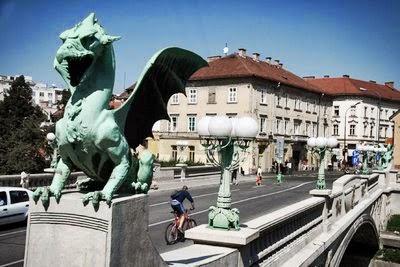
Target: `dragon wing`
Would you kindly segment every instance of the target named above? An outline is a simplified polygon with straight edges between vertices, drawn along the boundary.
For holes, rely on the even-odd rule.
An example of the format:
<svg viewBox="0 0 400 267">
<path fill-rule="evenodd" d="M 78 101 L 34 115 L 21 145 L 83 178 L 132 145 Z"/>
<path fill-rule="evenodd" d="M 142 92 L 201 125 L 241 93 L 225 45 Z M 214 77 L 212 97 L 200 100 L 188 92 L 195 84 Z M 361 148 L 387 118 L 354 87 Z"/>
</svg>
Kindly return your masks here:
<svg viewBox="0 0 400 267">
<path fill-rule="evenodd" d="M 190 51 L 175 47 L 166 48 L 156 53 L 147 63 L 131 95 L 125 103 L 119 108 L 113 111 L 115 119 L 131 148 L 135 148 L 142 143 L 145 138 L 152 137 L 152 128 L 155 122 L 162 119 L 170 120 L 167 110 L 167 104 L 169 99 L 173 94 L 180 93 L 185 94 L 185 86 L 187 81 L 193 73 L 204 66 L 208 66 L 207 62 L 198 55 Z"/>
</svg>

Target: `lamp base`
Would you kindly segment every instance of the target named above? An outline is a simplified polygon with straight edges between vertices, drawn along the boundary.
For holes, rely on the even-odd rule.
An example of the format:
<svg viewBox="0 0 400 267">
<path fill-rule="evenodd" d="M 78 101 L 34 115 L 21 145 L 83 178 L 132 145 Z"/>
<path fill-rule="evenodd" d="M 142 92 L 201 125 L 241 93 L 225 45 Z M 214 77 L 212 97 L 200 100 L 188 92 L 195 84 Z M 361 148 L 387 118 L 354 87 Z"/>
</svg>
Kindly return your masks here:
<svg viewBox="0 0 400 267">
<path fill-rule="evenodd" d="M 326 189 L 326 184 L 324 179 L 319 179 L 318 178 L 317 183 L 316 189 L 322 190 Z"/>
<path fill-rule="evenodd" d="M 231 209 L 228 209 L 212 206 L 208 209 L 210 210 L 208 217 L 208 226 L 212 228 L 215 228 L 227 230 L 233 229 L 234 230 L 238 230 L 240 229 L 239 224 L 239 210 L 235 208 Z"/>
<path fill-rule="evenodd" d="M 280 173 L 278 173 L 276 177 L 278 185 L 279 184 L 283 183 L 282 182 L 283 175 Z"/>
</svg>

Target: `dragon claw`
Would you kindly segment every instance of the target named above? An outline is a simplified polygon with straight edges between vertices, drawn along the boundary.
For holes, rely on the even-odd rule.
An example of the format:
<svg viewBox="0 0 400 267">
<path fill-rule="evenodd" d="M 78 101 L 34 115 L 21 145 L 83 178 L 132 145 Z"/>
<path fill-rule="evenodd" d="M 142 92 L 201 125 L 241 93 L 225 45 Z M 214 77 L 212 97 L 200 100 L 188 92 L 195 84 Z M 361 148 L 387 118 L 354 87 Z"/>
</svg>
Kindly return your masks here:
<svg viewBox="0 0 400 267">
<path fill-rule="evenodd" d="M 136 192 L 141 193 L 147 193 L 149 189 L 149 185 L 147 183 L 135 182 L 137 183 L 132 183 L 132 187 L 134 187 L 136 191 Z"/>
<path fill-rule="evenodd" d="M 86 194 L 83 196 L 82 201 L 85 206 L 91 201 L 94 207 L 98 207 L 100 203 L 100 201 L 106 201 L 107 204 L 110 205 L 112 201 L 112 196 L 107 195 L 105 194 L 101 191 L 95 191 Z"/>
<path fill-rule="evenodd" d="M 55 190 L 50 187 L 38 187 L 33 194 L 33 200 L 37 203 L 39 199 L 40 199 L 44 207 L 48 207 L 49 205 L 50 197 L 53 196 L 55 197 L 57 203 L 59 203 L 61 196 L 61 191 L 59 190 Z"/>
</svg>

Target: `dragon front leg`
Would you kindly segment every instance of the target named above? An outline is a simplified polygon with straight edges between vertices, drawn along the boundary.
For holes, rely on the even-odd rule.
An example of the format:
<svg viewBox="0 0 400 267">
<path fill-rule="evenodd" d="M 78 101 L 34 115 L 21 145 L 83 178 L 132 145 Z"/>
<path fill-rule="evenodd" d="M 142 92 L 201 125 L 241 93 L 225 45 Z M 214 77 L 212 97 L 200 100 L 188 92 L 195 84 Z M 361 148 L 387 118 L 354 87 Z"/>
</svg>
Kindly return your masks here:
<svg viewBox="0 0 400 267">
<path fill-rule="evenodd" d="M 99 202 L 103 200 L 109 205 L 110 205 L 114 194 L 127 179 L 130 167 L 130 161 L 128 155 L 124 155 L 114 168 L 112 173 L 109 179 L 104 187 L 101 191 L 96 191 L 85 194 L 82 200 L 84 205 L 87 205 L 89 201 L 92 201 L 93 206 L 98 206 Z"/>
<path fill-rule="evenodd" d="M 33 194 L 33 198 L 36 203 L 40 198 L 42 202 L 43 206 L 48 207 L 49 201 L 50 196 L 54 196 L 58 204 L 61 197 L 61 191 L 64 187 L 66 181 L 70 174 L 71 170 L 69 162 L 62 159 L 60 159 L 57 164 L 54 177 L 50 186 L 48 187 L 41 187 L 37 188 Z"/>
</svg>

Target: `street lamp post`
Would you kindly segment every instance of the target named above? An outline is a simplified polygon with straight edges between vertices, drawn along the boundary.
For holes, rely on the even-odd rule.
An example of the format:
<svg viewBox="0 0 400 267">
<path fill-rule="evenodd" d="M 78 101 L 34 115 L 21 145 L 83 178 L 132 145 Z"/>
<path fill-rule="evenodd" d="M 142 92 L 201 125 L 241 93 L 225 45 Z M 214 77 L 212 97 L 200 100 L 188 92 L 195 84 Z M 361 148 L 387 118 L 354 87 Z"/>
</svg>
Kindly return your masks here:
<svg viewBox="0 0 400 267">
<path fill-rule="evenodd" d="M 210 117 L 206 116 L 201 119 L 198 124 L 198 133 L 202 139 L 202 144 L 205 149 L 206 155 L 208 159 L 213 165 L 221 168 L 222 175 L 217 198 L 217 205 L 209 207 L 208 223 L 209 227 L 214 228 L 239 230 L 239 210 L 235 208 L 231 209 L 231 192 L 230 188 L 231 176 L 231 171 L 238 168 L 240 162 L 245 160 L 240 158 L 239 151 L 245 151 L 249 147 L 250 141 L 254 139 L 258 133 L 258 125 L 256 121 L 250 117 L 236 118 L 230 119 L 225 116 L 220 116 Z"/>
<path fill-rule="evenodd" d="M 307 144 L 313 153 L 318 153 L 320 158 L 320 163 L 319 167 L 317 184 L 316 188 L 321 190 L 326 189 L 325 176 L 326 154 L 327 151 L 331 151 L 332 149 L 333 148 L 337 146 L 338 142 L 336 138 L 330 137 L 331 138 L 320 137 L 314 138 L 316 137 L 312 137 L 307 140 Z"/>
<path fill-rule="evenodd" d="M 376 91 L 366 89 L 361 87 L 359 90 L 365 92 L 371 92 L 377 96 L 378 96 L 379 100 L 377 106 L 377 140 L 377 144 L 379 144 L 380 140 L 380 120 L 381 100 L 382 98 L 380 93 Z M 374 142 L 375 144 L 375 141 Z"/>
<path fill-rule="evenodd" d="M 352 108 L 354 108 L 361 103 L 363 102 L 361 101 L 360 101 L 346 109 L 345 113 L 344 126 L 344 132 L 343 147 L 343 152 L 344 160 L 347 166 L 347 149 L 346 145 L 347 129 L 347 112 Z"/>
</svg>

